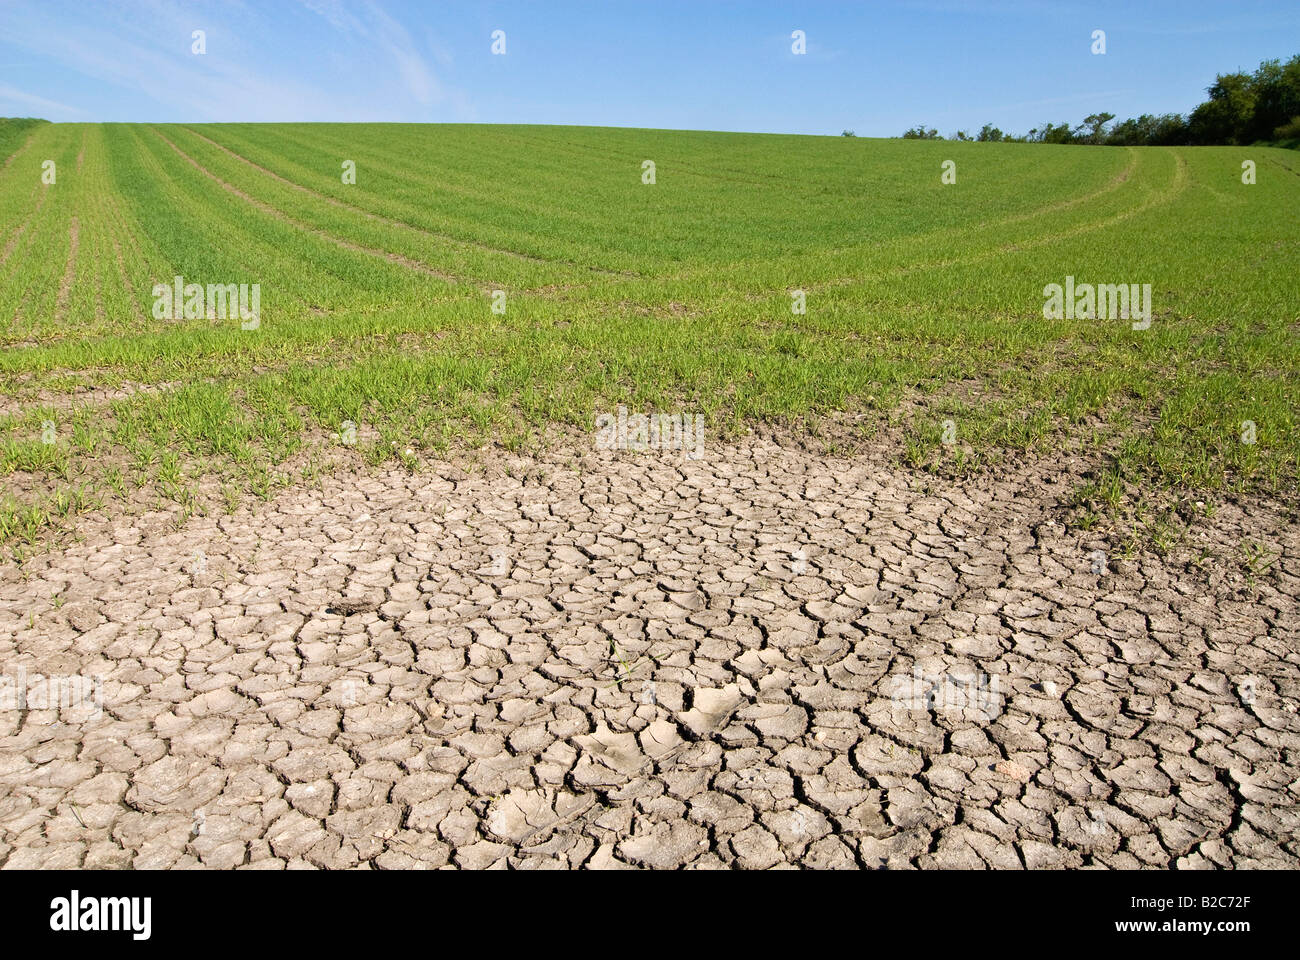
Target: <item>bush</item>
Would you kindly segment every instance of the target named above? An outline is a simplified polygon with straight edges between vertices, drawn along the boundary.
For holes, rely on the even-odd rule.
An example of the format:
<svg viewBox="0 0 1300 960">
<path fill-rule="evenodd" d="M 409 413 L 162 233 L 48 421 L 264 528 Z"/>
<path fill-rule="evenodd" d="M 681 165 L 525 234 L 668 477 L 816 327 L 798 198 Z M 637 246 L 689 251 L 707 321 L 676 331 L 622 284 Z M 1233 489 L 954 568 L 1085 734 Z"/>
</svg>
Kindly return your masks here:
<svg viewBox="0 0 1300 960">
<path fill-rule="evenodd" d="M 1262 62 L 1254 73 L 1238 72 L 1218 75 L 1207 91 L 1209 98 L 1186 116 L 1178 114 L 1153 115 L 1145 114 L 1106 129 L 1115 116 L 1107 112 L 1091 114 L 1080 125 L 1046 123 L 1029 131 L 1022 142 L 1061 144 L 1104 144 L 1126 146 L 1238 145 L 1270 140 L 1294 143 L 1300 140 L 1300 53 L 1285 62 L 1276 59 Z M 951 139 L 987 141 L 1018 140 L 987 123 L 973 139 L 965 130 L 955 133 Z M 904 139 L 941 139 L 936 130 L 918 126 L 903 134 Z"/>
<path fill-rule="evenodd" d="M 1273 134 L 1274 139 L 1279 140 L 1288 140 L 1300 138 L 1300 116 L 1296 116 L 1286 123 L 1279 126 L 1274 129 Z"/>
</svg>

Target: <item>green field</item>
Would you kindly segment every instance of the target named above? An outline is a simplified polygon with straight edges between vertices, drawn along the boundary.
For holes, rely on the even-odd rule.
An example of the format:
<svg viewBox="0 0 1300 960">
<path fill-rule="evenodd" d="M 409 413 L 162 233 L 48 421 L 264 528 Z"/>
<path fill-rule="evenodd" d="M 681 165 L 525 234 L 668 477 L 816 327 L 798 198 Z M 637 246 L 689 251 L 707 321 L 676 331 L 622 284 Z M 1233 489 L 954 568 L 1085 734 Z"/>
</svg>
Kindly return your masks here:
<svg viewBox="0 0 1300 960">
<path fill-rule="evenodd" d="M 1253 491 L 1294 501 L 1299 453 L 1295 416 L 1300 350 L 1300 154 L 1268 147 L 1128 148 L 881 140 L 595 128 L 360 124 L 192 125 L 0 124 L 0 381 L 0 543 L 27 549 L 90 508 L 113 512 L 142 497 L 176 500 L 188 511 L 216 509 L 299 482 L 354 458 L 419 462 L 496 442 L 521 450 L 568 429 L 590 433 L 595 415 L 625 403 L 631 410 L 704 413 L 715 443 L 762 422 L 841 446 L 882 442 L 918 471 L 971 472 L 1018 454 L 1080 450 L 1101 466 L 1079 482 L 1080 522 L 1156 499 Z M 1151 283 L 1153 323 L 1141 331 L 1122 319 L 1043 319 L 1044 286 L 1070 276 L 1082 283 Z M 245 330 L 238 319 L 155 319 L 153 286 L 181 275 L 188 284 L 260 284 L 259 327 Z M 359 425 L 355 451 L 336 438 L 346 420 Z M 956 162 L 957 183 L 940 183 L 943 161 Z M 791 313 L 793 290 L 806 292 L 806 314 Z M 1241 183 L 1245 159 L 1256 162 L 1257 183 Z M 342 183 L 343 161 L 355 162 L 356 184 Z M 655 162 L 655 184 L 642 183 L 642 161 Z M 943 444 L 944 420 L 953 420 L 956 442 Z M 493 313 L 493 291 L 504 291 L 506 311 Z M 56 182 L 41 182 L 50 159 Z"/>
</svg>

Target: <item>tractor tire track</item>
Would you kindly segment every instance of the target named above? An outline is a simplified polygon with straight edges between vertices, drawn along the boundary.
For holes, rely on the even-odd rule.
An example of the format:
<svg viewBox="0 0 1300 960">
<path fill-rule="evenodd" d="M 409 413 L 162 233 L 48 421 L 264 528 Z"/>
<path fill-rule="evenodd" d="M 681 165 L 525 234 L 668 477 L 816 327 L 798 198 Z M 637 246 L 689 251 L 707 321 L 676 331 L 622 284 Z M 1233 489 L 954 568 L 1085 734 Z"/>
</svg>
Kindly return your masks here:
<svg viewBox="0 0 1300 960">
<path fill-rule="evenodd" d="M 805 290 L 814 291 L 854 285 L 874 280 L 906 276 L 919 272 L 976 264 L 1008 254 L 1048 245 L 1083 234 L 1105 229 L 1130 219 L 1155 207 L 1171 202 L 1186 189 L 1189 178 L 1185 158 L 1175 153 L 1175 168 L 1173 180 L 1168 189 L 1155 191 L 1153 196 L 1137 206 L 1118 214 L 1062 231 L 1004 244 L 970 256 L 912 265 L 881 273 L 858 277 L 839 278 L 819 284 L 806 285 Z"/>
<path fill-rule="evenodd" d="M 416 233 L 425 237 L 490 254 L 507 256 L 518 260 L 549 266 L 569 266 L 591 271 L 604 276 L 634 278 L 635 275 L 562 260 L 552 260 L 428 230 L 410 223 L 383 216 L 326 195 L 294 182 L 192 129 L 185 126 L 186 131 L 262 174 L 285 186 L 316 200 L 387 226 Z"/>
<path fill-rule="evenodd" d="M 69 225 L 69 239 L 70 245 L 63 276 L 56 299 L 55 314 L 56 323 L 60 323 L 66 319 L 67 304 L 75 277 L 76 267 L 80 243 L 80 222 L 78 217 L 73 215 Z"/>
<path fill-rule="evenodd" d="M 1125 167 L 1103 186 L 1091 192 L 997 220 L 977 223 L 955 229 L 942 229 L 909 236 L 897 242 L 898 247 L 905 250 L 909 247 L 930 245 L 940 237 L 946 242 L 967 237 L 973 238 L 985 231 L 1039 218 L 1095 200 L 1117 190 L 1131 178 L 1138 166 L 1138 154 L 1135 148 L 1128 147 L 1129 159 Z M 708 268 L 691 270 L 654 279 L 666 281 L 686 280 L 708 273 Z M 828 257 L 850 254 L 864 249 L 862 244 L 827 248 L 824 255 Z M 769 262 L 763 259 L 751 259 L 729 264 L 728 269 L 742 269 Z"/>
<path fill-rule="evenodd" d="M 254 197 L 212 173 L 183 151 L 157 129 L 148 128 L 190 165 L 230 193 L 267 215 L 351 252 L 360 253 L 384 259 L 416 272 L 456 285 L 466 284 L 466 279 L 435 268 L 428 264 L 396 253 L 355 243 L 305 223 Z M 480 291 L 488 292 L 488 288 L 479 286 Z"/>
<path fill-rule="evenodd" d="M 26 139 L 21 146 L 0 165 L 0 172 L 7 170 L 10 165 L 23 153 L 27 150 L 35 138 L 36 133 L 34 130 Z"/>
<path fill-rule="evenodd" d="M 33 219 L 39 214 L 48 195 L 48 190 L 38 186 L 33 189 L 34 194 L 39 191 L 39 198 L 35 206 L 11 235 L 3 250 L 0 254 L 0 268 L 4 265 L 13 253 L 17 245 Z"/>
</svg>

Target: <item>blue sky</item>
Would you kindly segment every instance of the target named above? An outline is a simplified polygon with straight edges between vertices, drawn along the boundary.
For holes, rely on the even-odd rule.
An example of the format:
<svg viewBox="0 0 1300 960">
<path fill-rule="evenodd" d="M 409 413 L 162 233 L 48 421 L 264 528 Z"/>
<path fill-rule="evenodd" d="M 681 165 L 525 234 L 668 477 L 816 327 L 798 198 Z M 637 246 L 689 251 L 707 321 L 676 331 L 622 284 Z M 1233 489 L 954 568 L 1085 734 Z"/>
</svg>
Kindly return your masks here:
<svg viewBox="0 0 1300 960">
<path fill-rule="evenodd" d="M 1076 122 L 1091 113 L 1185 112 L 1201 101 L 1213 75 L 1300 53 L 1300 4 L 1293 0 L 1165 0 L 1077 3 L 1040 0 L 862 0 L 858 2 L 723 2 L 716 0 L 469 2 L 446 0 L 0 0 L 0 116 L 42 116 L 53 121 L 363 121 L 545 123 L 829 134 L 849 128 L 864 136 L 894 136 L 920 122 L 946 133 L 991 123 L 1018 134 L 1047 120 Z M 1106 32 L 1106 55 L 1091 54 L 1092 30 Z M 793 54 L 791 32 L 805 31 L 807 54 Z M 491 33 L 505 31 L 506 55 L 493 55 Z M 206 32 L 206 54 L 192 53 L 192 31 Z"/>
</svg>

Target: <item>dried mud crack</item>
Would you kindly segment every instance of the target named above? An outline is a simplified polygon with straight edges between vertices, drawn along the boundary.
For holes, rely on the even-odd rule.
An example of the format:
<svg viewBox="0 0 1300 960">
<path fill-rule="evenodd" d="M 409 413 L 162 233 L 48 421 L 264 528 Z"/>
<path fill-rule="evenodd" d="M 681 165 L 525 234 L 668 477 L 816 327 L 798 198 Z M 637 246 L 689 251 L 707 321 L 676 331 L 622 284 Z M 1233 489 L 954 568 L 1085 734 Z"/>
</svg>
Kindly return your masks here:
<svg viewBox="0 0 1300 960">
<path fill-rule="evenodd" d="M 0 862 L 7 867 L 748 867 L 1296 867 L 1300 762 L 1300 541 L 1284 514 L 1265 502 L 1223 507 L 1171 555 L 1118 558 L 1058 523 L 1083 464 L 1058 457 L 962 482 L 924 480 L 875 454 L 840 460 L 756 438 L 701 458 L 557 451 L 528 460 L 492 454 L 481 470 L 434 464 L 424 471 L 335 477 L 226 517 L 193 517 L 177 531 L 153 515 L 83 523 L 82 541 L 0 572 L 0 653 L 9 697 L 21 672 L 29 695 L 20 709 L 0 709 Z M 1203 546 L 1269 559 L 1244 576 L 1197 563 Z M 49 678 L 95 678 L 93 703 L 51 705 Z"/>
</svg>

